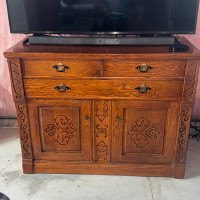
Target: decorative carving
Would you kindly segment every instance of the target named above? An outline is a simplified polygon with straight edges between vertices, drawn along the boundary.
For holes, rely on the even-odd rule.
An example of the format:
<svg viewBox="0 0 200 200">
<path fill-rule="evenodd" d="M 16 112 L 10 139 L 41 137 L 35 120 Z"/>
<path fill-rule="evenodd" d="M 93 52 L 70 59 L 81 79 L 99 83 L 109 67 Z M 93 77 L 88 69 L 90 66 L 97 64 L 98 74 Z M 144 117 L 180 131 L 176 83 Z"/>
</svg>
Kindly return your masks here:
<svg viewBox="0 0 200 200">
<path fill-rule="evenodd" d="M 48 124 L 46 129 L 45 130 L 49 136 L 56 136 L 56 140 L 55 141 L 61 145 L 66 145 L 70 142 L 73 137 L 73 135 L 77 130 L 73 128 L 73 123 L 71 123 L 69 118 L 67 116 L 63 115 L 59 115 L 53 120 L 55 121 L 55 125 L 53 124 Z"/>
<path fill-rule="evenodd" d="M 19 126 L 21 135 L 22 147 L 24 152 L 23 153 L 24 158 L 31 158 L 30 147 L 29 142 L 28 129 L 28 125 L 26 119 L 26 114 L 25 116 L 26 110 L 26 109 L 24 105 L 20 104 L 19 106 L 18 104 L 17 110 L 18 114 L 18 118 L 22 120 L 21 124 Z"/>
<path fill-rule="evenodd" d="M 106 145 L 106 144 L 102 139 L 96 146 L 96 150 L 97 160 L 107 160 L 108 150 L 108 145 Z"/>
<path fill-rule="evenodd" d="M 110 133 L 109 135 L 110 129 L 110 114 L 109 116 L 111 106 L 111 102 L 106 100 L 95 100 L 94 105 L 95 121 L 94 119 L 95 135 L 95 139 L 94 137 L 95 143 L 95 150 L 96 154 L 95 157 L 95 161 L 102 161 L 106 162 L 110 160 L 110 145 L 109 147 L 110 141 Z"/>
<path fill-rule="evenodd" d="M 24 96 L 23 91 L 23 85 L 21 81 L 20 70 L 19 66 L 13 62 L 10 62 L 10 68 L 12 81 L 14 94 L 13 94 L 15 99 L 17 100 L 21 100 L 23 97 Z"/>
<path fill-rule="evenodd" d="M 108 116 L 108 106 L 106 102 L 104 101 L 97 100 L 95 103 L 95 111 L 96 115 L 101 122 L 105 120 L 104 119 Z"/>
<path fill-rule="evenodd" d="M 188 73 L 186 74 L 185 81 L 185 99 L 189 101 L 192 101 L 193 99 L 194 90 L 195 86 L 195 79 L 196 75 L 197 63 L 191 63 L 193 64 L 189 65 L 188 69 Z"/>
<path fill-rule="evenodd" d="M 147 118 L 141 117 L 136 120 L 138 121 L 135 121 L 135 123 L 132 127 L 133 130 L 139 132 L 145 131 L 149 126 L 150 122 Z"/>
<path fill-rule="evenodd" d="M 101 133 L 102 134 L 103 134 L 106 139 L 107 136 L 107 131 L 108 125 L 105 125 L 104 128 L 99 128 L 100 126 L 98 123 L 96 126 L 97 131 L 96 136 L 97 137 L 99 137 Z"/>
<path fill-rule="evenodd" d="M 186 143 L 185 134 L 186 136 L 186 125 L 185 123 L 189 120 L 189 116 L 188 115 L 190 110 L 189 107 L 182 107 L 180 119 L 179 134 L 178 139 L 178 143 L 176 156 L 178 161 L 183 161 L 184 157 L 184 146 Z"/>
<path fill-rule="evenodd" d="M 143 117 L 139 117 L 132 126 L 132 129 L 127 133 L 132 136 L 131 139 L 135 144 L 137 147 L 142 148 L 147 147 L 145 146 L 149 145 L 149 139 L 156 139 L 160 134 L 160 130 L 155 126 L 149 128 L 150 122 L 147 118 Z"/>
</svg>

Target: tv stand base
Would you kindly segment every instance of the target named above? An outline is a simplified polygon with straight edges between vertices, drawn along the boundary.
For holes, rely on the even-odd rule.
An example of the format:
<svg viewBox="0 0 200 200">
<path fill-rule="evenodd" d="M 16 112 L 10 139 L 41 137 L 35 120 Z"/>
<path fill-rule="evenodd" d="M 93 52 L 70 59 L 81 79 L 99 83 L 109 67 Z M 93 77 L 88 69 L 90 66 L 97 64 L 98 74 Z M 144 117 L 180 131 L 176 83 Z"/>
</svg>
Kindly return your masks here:
<svg viewBox="0 0 200 200">
<path fill-rule="evenodd" d="M 30 45 L 24 47 L 19 43 L 3 53 L 8 60 L 12 90 L 16 108 L 22 153 L 23 172 L 28 174 L 37 173 L 103 174 L 117 175 L 155 176 L 183 178 L 184 173 L 190 124 L 196 91 L 196 86 L 200 61 L 200 51 L 186 40 L 180 37 L 180 41 L 190 45 L 190 51 L 183 53 L 171 53 L 168 46 L 106 46 Z"/>
</svg>

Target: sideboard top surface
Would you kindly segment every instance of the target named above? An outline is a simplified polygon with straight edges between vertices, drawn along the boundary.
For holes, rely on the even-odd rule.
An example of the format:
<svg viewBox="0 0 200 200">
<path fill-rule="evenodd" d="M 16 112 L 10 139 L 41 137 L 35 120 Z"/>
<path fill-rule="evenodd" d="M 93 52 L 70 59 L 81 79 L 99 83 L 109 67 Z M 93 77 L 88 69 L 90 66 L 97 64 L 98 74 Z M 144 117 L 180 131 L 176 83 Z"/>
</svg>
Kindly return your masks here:
<svg viewBox="0 0 200 200">
<path fill-rule="evenodd" d="M 170 52 L 170 46 L 92 46 L 58 45 L 30 45 L 28 44 L 23 46 L 21 41 L 3 53 L 6 58 L 17 58 L 48 57 L 54 58 L 61 57 L 67 57 L 71 58 L 75 57 L 84 56 L 84 58 L 97 59 L 101 58 L 102 59 L 106 59 L 109 55 L 109 58 L 114 58 L 117 56 L 120 60 L 120 54 L 125 58 L 126 56 L 130 58 L 141 58 L 145 57 L 158 58 L 181 58 L 185 57 L 190 58 L 200 57 L 200 50 L 198 49 L 185 38 L 183 37 L 179 37 L 179 41 L 189 46 L 189 51 L 181 53 L 174 53 Z"/>
</svg>

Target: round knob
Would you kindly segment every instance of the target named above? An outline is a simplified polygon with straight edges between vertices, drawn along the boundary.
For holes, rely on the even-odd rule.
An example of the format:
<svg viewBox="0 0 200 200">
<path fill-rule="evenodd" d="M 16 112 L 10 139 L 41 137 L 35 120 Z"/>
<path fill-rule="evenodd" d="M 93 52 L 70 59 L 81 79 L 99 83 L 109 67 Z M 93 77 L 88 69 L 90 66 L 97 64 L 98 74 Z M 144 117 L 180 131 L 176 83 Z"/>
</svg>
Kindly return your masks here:
<svg viewBox="0 0 200 200">
<path fill-rule="evenodd" d="M 85 118 L 85 120 L 89 120 L 89 116 L 86 115 Z"/>
<path fill-rule="evenodd" d="M 118 122 L 120 121 L 120 117 L 118 115 L 116 118 L 117 123 Z"/>
</svg>

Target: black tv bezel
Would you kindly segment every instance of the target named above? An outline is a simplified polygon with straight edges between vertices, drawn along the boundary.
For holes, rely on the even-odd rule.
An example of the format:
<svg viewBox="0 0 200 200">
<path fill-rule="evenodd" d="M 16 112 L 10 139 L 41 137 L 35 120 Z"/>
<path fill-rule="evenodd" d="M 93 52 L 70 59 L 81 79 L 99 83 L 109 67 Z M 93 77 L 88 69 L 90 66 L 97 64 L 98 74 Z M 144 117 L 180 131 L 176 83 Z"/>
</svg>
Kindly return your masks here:
<svg viewBox="0 0 200 200">
<path fill-rule="evenodd" d="M 9 25 L 10 29 L 10 33 L 17 34 L 40 34 L 44 35 L 49 34 L 57 34 L 82 35 L 142 35 L 164 35 L 183 34 L 194 34 L 196 33 L 197 23 L 199 8 L 199 4 L 200 0 L 197 0 L 196 15 L 194 23 L 194 29 L 191 31 L 148 31 L 122 32 L 115 32 L 117 31 L 109 32 L 87 32 L 71 31 L 73 32 L 67 31 L 27 31 L 29 32 L 21 31 L 14 31 L 11 29 L 11 25 L 10 14 L 8 5 L 7 0 L 6 0 L 6 4 L 8 13 Z"/>
</svg>

